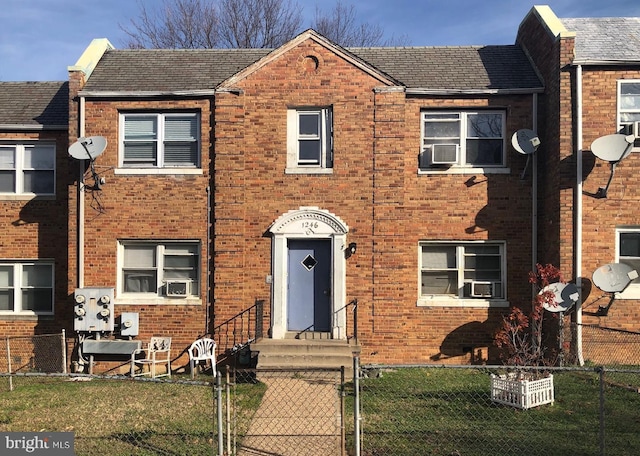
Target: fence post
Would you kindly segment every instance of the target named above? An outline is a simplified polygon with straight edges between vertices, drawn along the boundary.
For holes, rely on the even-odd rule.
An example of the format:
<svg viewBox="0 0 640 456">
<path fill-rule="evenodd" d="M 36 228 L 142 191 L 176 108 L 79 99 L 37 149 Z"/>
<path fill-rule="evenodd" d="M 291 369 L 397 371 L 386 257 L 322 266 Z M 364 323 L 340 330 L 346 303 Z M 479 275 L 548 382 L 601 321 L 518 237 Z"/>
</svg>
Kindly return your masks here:
<svg viewBox="0 0 640 456">
<path fill-rule="evenodd" d="M 61 339 L 62 357 L 62 370 L 63 374 L 67 374 L 67 368 L 66 347 L 66 333 L 65 329 L 62 329 Z"/>
<path fill-rule="evenodd" d="M 216 378 L 215 385 L 217 404 L 217 411 L 218 451 L 218 456 L 224 456 L 224 442 L 223 425 L 222 402 L 222 395 L 221 376 L 217 374 Z"/>
<path fill-rule="evenodd" d="M 359 375 L 359 358 L 356 354 L 353 359 L 353 369 L 354 391 L 354 456 L 360 456 L 360 435 L 361 437 L 360 428 L 360 398 Z"/>
<path fill-rule="evenodd" d="M 8 336 L 6 338 L 7 364 L 8 364 L 9 382 L 9 391 L 13 391 L 13 381 L 12 370 L 11 361 L 10 344 L 10 340 Z"/>
<path fill-rule="evenodd" d="M 598 367 L 597 370 L 599 373 L 599 426 L 599 433 L 600 455 L 603 456 L 605 455 L 605 399 L 604 376 L 604 367 Z"/>
<path fill-rule="evenodd" d="M 227 454 L 231 456 L 231 419 L 230 414 L 231 404 L 230 400 L 231 396 L 230 391 L 230 368 L 228 364 L 226 367 L 226 383 L 225 387 L 226 399 L 226 424 L 227 446 Z"/>
</svg>

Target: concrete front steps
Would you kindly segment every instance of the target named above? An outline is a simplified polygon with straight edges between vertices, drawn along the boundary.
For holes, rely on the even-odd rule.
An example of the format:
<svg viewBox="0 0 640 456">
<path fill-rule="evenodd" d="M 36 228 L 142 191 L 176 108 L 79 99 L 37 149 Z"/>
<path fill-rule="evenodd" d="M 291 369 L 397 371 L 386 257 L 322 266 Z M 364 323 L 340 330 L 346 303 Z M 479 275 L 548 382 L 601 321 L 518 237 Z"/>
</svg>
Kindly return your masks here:
<svg viewBox="0 0 640 456">
<path fill-rule="evenodd" d="M 310 338 L 298 339 L 294 338 L 276 339 L 269 339 L 265 338 L 251 344 L 250 348 L 252 355 L 257 355 L 257 368 L 261 369 L 296 368 L 333 368 L 338 369 L 344 365 L 347 378 L 353 375 L 353 359 L 354 353 L 359 354 L 360 346 L 350 341 L 325 338 Z"/>
</svg>

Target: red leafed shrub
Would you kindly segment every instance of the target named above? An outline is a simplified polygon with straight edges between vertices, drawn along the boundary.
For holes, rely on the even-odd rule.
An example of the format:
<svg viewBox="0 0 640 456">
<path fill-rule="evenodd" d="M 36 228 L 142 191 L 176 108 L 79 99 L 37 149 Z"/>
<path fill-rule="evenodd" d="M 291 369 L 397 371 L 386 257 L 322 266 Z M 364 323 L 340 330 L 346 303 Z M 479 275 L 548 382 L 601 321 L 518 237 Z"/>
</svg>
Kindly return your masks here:
<svg viewBox="0 0 640 456">
<path fill-rule="evenodd" d="M 555 293 L 545 288 L 549 285 L 556 282 L 565 283 L 560 270 L 551 264 L 544 265 L 536 264 L 536 272 L 529 272 L 529 281 L 535 288 L 535 293 L 529 313 L 525 313 L 520 307 L 512 306 L 510 313 L 504 317 L 494 337 L 494 343 L 501 351 L 501 358 L 506 365 L 519 366 L 542 366 L 552 364 L 546 356 L 546 350 L 542 340 L 545 306 L 556 306 Z M 554 313 L 552 317 L 558 317 Z"/>
</svg>

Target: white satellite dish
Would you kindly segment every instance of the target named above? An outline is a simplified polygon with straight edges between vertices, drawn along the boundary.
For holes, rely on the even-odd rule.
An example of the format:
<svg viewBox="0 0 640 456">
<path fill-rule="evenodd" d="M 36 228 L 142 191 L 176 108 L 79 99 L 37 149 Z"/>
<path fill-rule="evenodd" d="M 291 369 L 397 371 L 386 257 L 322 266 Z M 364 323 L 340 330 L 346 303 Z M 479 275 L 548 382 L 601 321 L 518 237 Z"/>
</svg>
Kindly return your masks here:
<svg viewBox="0 0 640 456">
<path fill-rule="evenodd" d="M 633 280 L 638 277 L 638 273 L 630 266 L 624 263 L 612 263 L 601 266 L 594 271 L 592 279 L 594 284 L 601 290 L 605 292 L 612 293 L 622 292 L 630 283 Z"/>
<path fill-rule="evenodd" d="M 540 144 L 540 141 L 536 133 L 532 130 L 522 129 L 515 132 L 512 136 L 512 145 L 519 153 L 527 155 L 534 154 Z"/>
<path fill-rule="evenodd" d="M 628 156 L 631 152 L 634 141 L 634 135 L 627 136 L 622 134 L 611 134 L 600 137 L 593 141 L 591 148 L 592 153 L 597 157 L 605 161 L 612 163 L 616 163 Z"/>
<path fill-rule="evenodd" d="M 543 307 L 550 312 L 564 312 L 568 310 L 578 301 L 580 296 L 576 285 L 571 283 L 562 283 L 558 282 L 547 286 L 539 293 L 541 294 L 546 291 L 550 291 L 554 293 L 554 303 L 543 303 Z"/>
<path fill-rule="evenodd" d="M 612 294 L 608 306 L 599 306 L 597 316 L 606 316 L 615 299 L 615 293 L 622 292 L 632 281 L 638 277 L 638 272 L 629 265 L 622 263 L 612 263 L 601 266 L 594 271 L 592 278 L 593 283 L 601 290 Z"/>
<path fill-rule="evenodd" d="M 617 164 L 631 153 L 635 137 L 631 135 L 626 136 L 622 134 L 610 134 L 598 138 L 591 144 L 591 150 L 594 155 L 599 158 L 610 163 L 611 170 L 609 179 L 605 187 L 600 187 L 595 197 L 602 198 L 606 198 L 608 189 L 613 178 Z"/>
<path fill-rule="evenodd" d="M 93 160 L 101 154 L 103 153 L 107 145 L 107 139 L 101 136 L 93 136 L 89 137 L 84 137 L 78 138 L 78 140 L 69 147 L 68 152 L 71 157 L 80 160 L 87 160 L 85 159 Z"/>
</svg>

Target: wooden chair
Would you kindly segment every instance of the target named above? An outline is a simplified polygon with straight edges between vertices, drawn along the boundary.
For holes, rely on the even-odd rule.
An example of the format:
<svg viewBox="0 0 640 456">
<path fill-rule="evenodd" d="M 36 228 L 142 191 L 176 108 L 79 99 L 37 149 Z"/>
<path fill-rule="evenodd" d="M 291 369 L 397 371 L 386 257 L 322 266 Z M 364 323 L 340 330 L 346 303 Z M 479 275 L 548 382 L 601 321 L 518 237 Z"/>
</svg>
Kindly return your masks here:
<svg viewBox="0 0 640 456">
<path fill-rule="evenodd" d="M 215 352 L 216 348 L 216 344 L 214 340 L 209 338 L 202 338 L 193 342 L 188 349 L 188 352 L 190 360 L 190 364 L 191 378 L 194 379 L 195 367 L 196 363 L 203 361 L 209 360 L 214 378 L 216 375 L 216 356 Z"/>
<path fill-rule="evenodd" d="M 171 337 L 152 337 L 147 346 L 136 350 L 132 353 L 131 362 L 131 377 L 149 375 L 153 378 L 156 378 L 171 375 L 171 362 L 170 357 Z M 161 373 L 157 373 L 157 365 L 166 365 L 166 372 Z M 140 366 L 140 372 L 135 374 L 136 366 Z M 148 366 L 147 370 L 145 372 L 145 366 Z"/>
</svg>

